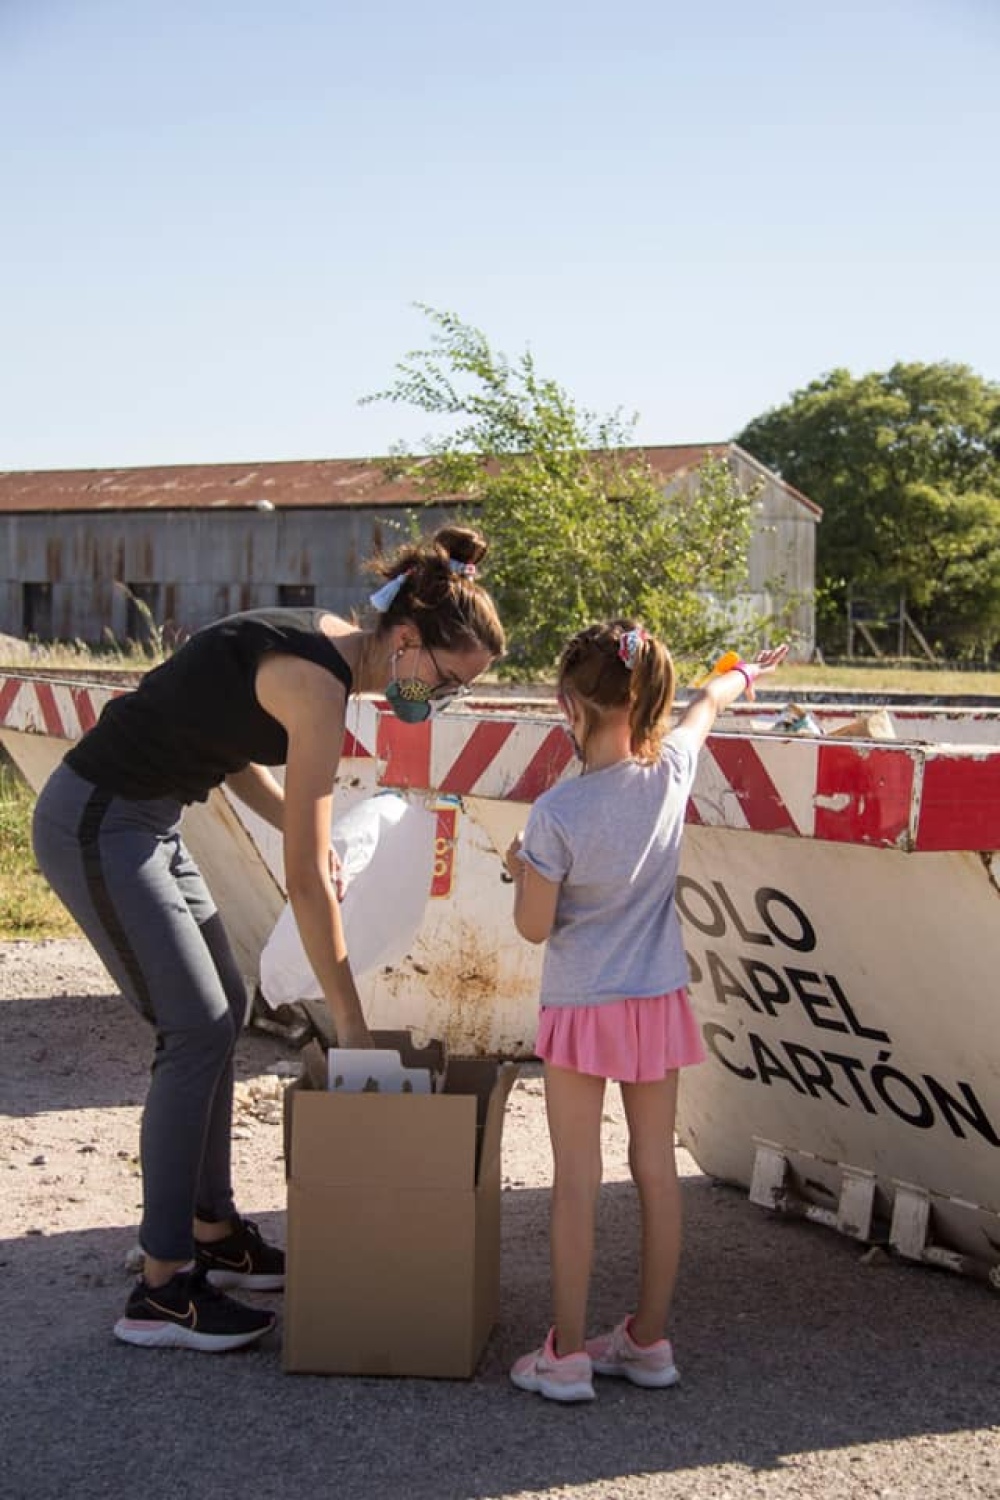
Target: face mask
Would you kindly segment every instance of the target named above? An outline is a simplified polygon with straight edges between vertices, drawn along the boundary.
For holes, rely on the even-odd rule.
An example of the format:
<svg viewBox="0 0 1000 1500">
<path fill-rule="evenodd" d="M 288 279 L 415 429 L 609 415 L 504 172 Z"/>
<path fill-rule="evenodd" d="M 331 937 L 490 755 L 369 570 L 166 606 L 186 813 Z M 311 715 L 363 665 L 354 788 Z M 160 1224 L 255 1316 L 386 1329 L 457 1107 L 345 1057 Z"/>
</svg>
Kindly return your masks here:
<svg viewBox="0 0 1000 1500">
<path fill-rule="evenodd" d="M 571 744 L 576 759 L 582 763 L 584 758 L 581 748 L 572 729 L 567 725 L 562 725 L 564 731 Z"/>
<path fill-rule="evenodd" d="M 567 721 L 561 726 L 571 743 L 576 759 L 582 763 L 584 759 L 582 749 L 569 722 L 570 710 L 569 704 L 563 693 L 557 693 L 557 702 Z"/>
<path fill-rule="evenodd" d="M 424 722 L 446 708 L 457 698 L 465 695 L 468 691 L 467 687 L 443 685 L 434 688 L 421 679 L 413 677 L 401 680 L 394 675 L 385 692 L 385 696 L 397 718 L 406 723 L 411 724 Z M 395 675 L 395 656 L 392 669 Z"/>
<path fill-rule="evenodd" d="M 396 717 L 405 723 L 412 724 L 423 722 L 430 718 L 433 712 L 433 704 L 429 698 L 421 698 L 413 695 L 414 688 L 422 688 L 426 690 L 427 686 L 417 679 L 408 679 L 401 683 L 394 678 L 388 685 L 385 691 L 386 698 Z"/>
</svg>

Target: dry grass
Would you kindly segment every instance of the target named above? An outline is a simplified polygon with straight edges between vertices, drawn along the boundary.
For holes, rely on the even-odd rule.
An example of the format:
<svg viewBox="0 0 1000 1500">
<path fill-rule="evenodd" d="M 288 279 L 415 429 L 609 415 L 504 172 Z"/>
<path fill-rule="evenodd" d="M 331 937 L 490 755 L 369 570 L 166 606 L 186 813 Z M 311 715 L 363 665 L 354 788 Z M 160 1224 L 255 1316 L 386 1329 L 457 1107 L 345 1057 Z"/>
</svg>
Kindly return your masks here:
<svg viewBox="0 0 1000 1500">
<path fill-rule="evenodd" d="M 852 689 L 891 693 L 924 693 L 932 695 L 1000 697 L 1000 671 L 967 671 L 899 663 L 888 659 L 883 663 L 870 662 L 864 665 L 840 665 L 788 664 L 772 682 L 787 686 L 792 693 L 810 687 L 818 689 Z M 42 668 L 52 671 L 62 668 L 75 674 L 89 670 L 135 672 L 148 670 L 169 654 L 161 631 L 153 640 L 151 652 L 132 640 L 122 644 L 109 637 L 104 647 L 97 651 L 81 642 L 42 644 L 22 641 L 10 636 L 0 636 L 0 671 L 16 671 L 18 667 Z M 513 695 L 518 693 L 518 684 L 506 682 L 502 685 Z M 492 685 L 495 676 L 490 672 L 484 680 Z M 545 683 L 533 683 L 534 688 L 545 687 Z"/>
<path fill-rule="evenodd" d="M 0 757 L 0 939 L 38 939 L 79 935 L 79 930 L 71 917 L 54 895 L 35 864 L 30 837 L 31 814 L 34 802 L 34 793 L 17 771 L 6 761 Z"/>
<path fill-rule="evenodd" d="M 903 694 L 918 693 L 964 697 L 996 696 L 1000 700 L 1000 671 L 972 671 L 926 668 L 886 663 L 867 666 L 821 666 L 800 664 L 783 666 L 773 682 L 799 691 L 810 686 L 819 689 L 833 688 Z"/>
<path fill-rule="evenodd" d="M 151 652 L 131 640 L 122 645 L 110 637 L 104 647 L 98 650 L 80 642 L 48 644 L 22 640 L 11 636 L 0 635 L 0 672 L 16 672 L 18 668 L 43 669 L 47 671 L 66 670 L 76 674 L 96 669 L 102 672 L 118 670 L 131 672 L 148 670 L 167 654 L 156 642 Z"/>
</svg>

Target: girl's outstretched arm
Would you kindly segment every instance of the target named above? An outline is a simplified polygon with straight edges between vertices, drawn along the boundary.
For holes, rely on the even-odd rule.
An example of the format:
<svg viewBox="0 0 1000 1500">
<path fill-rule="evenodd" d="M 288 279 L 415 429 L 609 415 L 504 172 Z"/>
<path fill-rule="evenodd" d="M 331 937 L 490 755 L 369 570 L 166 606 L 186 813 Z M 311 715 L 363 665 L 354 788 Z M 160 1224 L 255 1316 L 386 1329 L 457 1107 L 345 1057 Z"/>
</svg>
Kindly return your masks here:
<svg viewBox="0 0 1000 1500">
<path fill-rule="evenodd" d="M 751 700 L 754 696 L 754 683 L 759 676 L 773 672 L 784 660 L 788 651 L 787 644 L 761 651 L 753 662 L 744 662 L 731 670 L 713 678 L 690 699 L 676 726 L 689 734 L 699 750 L 714 726 L 718 714 L 737 700 L 744 691 Z"/>
</svg>

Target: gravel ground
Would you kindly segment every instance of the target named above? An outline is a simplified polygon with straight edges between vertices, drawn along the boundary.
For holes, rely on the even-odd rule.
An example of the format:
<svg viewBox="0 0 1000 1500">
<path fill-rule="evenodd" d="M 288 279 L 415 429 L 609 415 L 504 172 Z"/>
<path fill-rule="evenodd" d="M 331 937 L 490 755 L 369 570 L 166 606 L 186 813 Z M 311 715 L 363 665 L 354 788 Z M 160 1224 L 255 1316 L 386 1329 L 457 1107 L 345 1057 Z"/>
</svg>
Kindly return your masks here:
<svg viewBox="0 0 1000 1500">
<path fill-rule="evenodd" d="M 983 1286 L 871 1254 L 819 1227 L 768 1217 L 735 1189 L 714 1185 L 683 1152 L 686 1244 L 673 1331 L 684 1384 L 661 1393 L 604 1381 L 594 1404 L 563 1408 L 513 1390 L 505 1375 L 511 1360 L 542 1336 L 548 1309 L 546 1219 L 550 1162 L 538 1069 L 525 1068 L 509 1102 L 504 1147 L 502 1314 L 475 1379 L 468 1383 L 285 1376 L 277 1336 L 257 1350 L 216 1358 L 120 1346 L 109 1331 L 127 1295 L 140 1192 L 135 1152 L 150 1038 L 82 942 L 0 943 L 0 1172 L 0 1279 L 5 1349 L 0 1380 L 0 1472 L 3 1500 L 137 1495 L 146 1500 L 235 1493 L 259 1500 L 312 1493 L 362 1500 L 484 1500 L 488 1497 L 563 1496 L 608 1500 L 648 1497 L 839 1497 L 1000 1497 L 1000 1347 L 997 1300 Z M 241 1207 L 278 1239 L 284 1235 L 279 1073 L 296 1055 L 274 1039 L 250 1031 L 240 1045 L 236 1153 Z M 636 1228 L 620 1102 L 608 1094 L 605 1177 L 592 1308 L 594 1327 L 613 1321 L 630 1301 L 636 1273 Z"/>
</svg>

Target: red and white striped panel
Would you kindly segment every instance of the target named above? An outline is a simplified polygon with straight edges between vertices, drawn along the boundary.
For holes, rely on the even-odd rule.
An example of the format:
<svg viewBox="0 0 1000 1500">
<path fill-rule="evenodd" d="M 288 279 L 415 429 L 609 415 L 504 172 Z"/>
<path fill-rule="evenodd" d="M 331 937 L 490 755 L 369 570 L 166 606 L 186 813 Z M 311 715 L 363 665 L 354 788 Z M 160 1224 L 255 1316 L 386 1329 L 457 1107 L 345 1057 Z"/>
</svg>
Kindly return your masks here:
<svg viewBox="0 0 1000 1500">
<path fill-rule="evenodd" d="M 0 674 L 0 728 L 48 735 L 65 740 L 76 740 L 94 725 L 106 703 L 129 689 L 105 684 L 76 684 L 67 682 Z M 349 758 L 369 758 L 375 754 L 380 706 L 375 700 L 364 700 L 351 705 L 342 754 Z"/>
<path fill-rule="evenodd" d="M 912 757 L 897 754 L 877 770 L 870 758 L 839 744 L 827 760 L 822 757 L 827 748 L 819 740 L 729 734 L 712 736 L 703 752 L 687 820 L 710 826 L 849 841 L 904 843 L 911 825 Z M 378 732 L 379 781 L 385 785 L 528 802 L 573 771 L 573 750 L 567 734 L 550 720 L 454 713 L 420 726 L 404 726 L 387 713 L 380 721 Z"/>
<path fill-rule="evenodd" d="M 981 851 L 1000 850 L 1000 751 L 957 754 L 929 753 L 922 767 L 919 814 L 915 845 L 922 850 L 967 849 Z"/>
<path fill-rule="evenodd" d="M 381 717 L 378 728 L 379 781 L 390 787 L 432 788 L 442 794 L 467 795 L 530 802 L 564 775 L 574 759 L 572 745 L 564 730 L 552 721 L 484 713 L 452 713 L 416 726 L 405 726 L 388 711 Z"/>
<path fill-rule="evenodd" d="M 122 690 L 99 684 L 76 684 L 8 675 L 0 677 L 0 727 L 32 733 L 40 733 L 68 740 L 76 740 L 95 723 L 106 702 Z"/>
<path fill-rule="evenodd" d="M 923 851 L 1000 849 L 1000 747 L 928 746 L 890 741 L 880 743 L 727 732 L 712 734 L 703 752 L 687 816 L 690 823 L 826 841 Z M 481 711 L 455 711 L 415 727 L 400 723 L 381 699 L 353 700 L 348 712 L 344 759 L 375 759 L 379 785 L 530 803 L 545 789 L 575 773 L 572 746 L 564 730 L 550 719 Z M 101 685 L 79 685 L 0 675 L 0 727 L 73 739 L 88 730 L 117 688 Z"/>
<path fill-rule="evenodd" d="M 1000 849 L 1000 750 L 839 741 L 761 734 L 716 733 L 703 750 L 687 816 L 690 823 L 804 838 L 909 850 Z M 549 721 L 487 713 L 453 713 L 421 726 L 404 726 L 386 712 L 378 719 L 378 779 L 382 785 L 528 802 L 574 771 L 572 747 L 562 728 Z"/>
<path fill-rule="evenodd" d="M 921 753 L 914 747 L 893 745 L 891 749 L 799 738 L 718 734 L 711 736 L 702 755 L 688 814 L 688 822 L 842 842 L 911 848 L 916 821 L 917 764 Z"/>
</svg>

